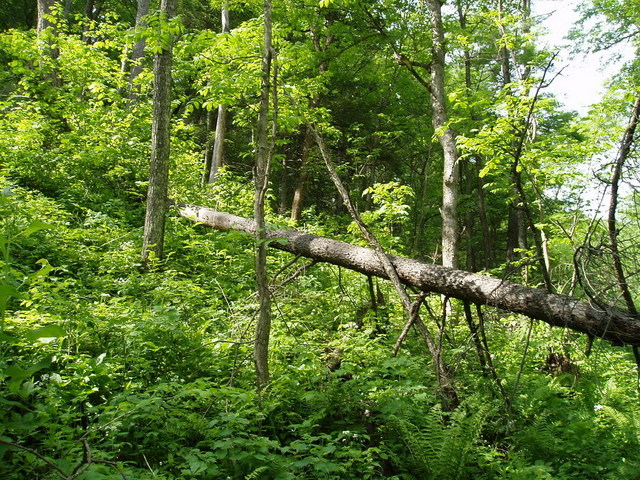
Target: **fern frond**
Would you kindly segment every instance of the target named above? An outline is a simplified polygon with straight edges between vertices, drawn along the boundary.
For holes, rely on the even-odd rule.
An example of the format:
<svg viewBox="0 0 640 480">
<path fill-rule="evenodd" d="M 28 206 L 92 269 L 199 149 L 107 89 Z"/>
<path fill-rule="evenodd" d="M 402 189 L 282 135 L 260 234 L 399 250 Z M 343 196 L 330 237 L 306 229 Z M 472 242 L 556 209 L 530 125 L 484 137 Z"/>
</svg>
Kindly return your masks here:
<svg viewBox="0 0 640 480">
<path fill-rule="evenodd" d="M 456 480 L 464 477 L 464 470 L 469 458 L 469 455 L 480 435 L 491 409 L 488 405 L 484 405 L 478 411 L 471 415 L 467 415 L 460 420 L 453 424 L 448 428 L 436 460 L 437 469 L 439 478 Z"/>
<path fill-rule="evenodd" d="M 467 463 L 470 453 L 479 436 L 481 431 L 490 412 L 490 406 L 484 406 L 474 414 L 465 416 L 462 420 L 446 425 L 441 410 L 435 407 L 425 416 L 419 426 L 405 419 L 401 419 L 395 416 L 389 417 L 389 424 L 400 436 L 411 456 L 411 466 L 414 473 L 425 478 L 430 478 L 442 480 L 456 480 L 464 477 L 464 468 Z"/>
<path fill-rule="evenodd" d="M 249 475 L 245 476 L 245 480 L 257 480 L 261 474 L 269 470 L 270 466 L 261 466 L 257 468 L 252 472 Z"/>
</svg>

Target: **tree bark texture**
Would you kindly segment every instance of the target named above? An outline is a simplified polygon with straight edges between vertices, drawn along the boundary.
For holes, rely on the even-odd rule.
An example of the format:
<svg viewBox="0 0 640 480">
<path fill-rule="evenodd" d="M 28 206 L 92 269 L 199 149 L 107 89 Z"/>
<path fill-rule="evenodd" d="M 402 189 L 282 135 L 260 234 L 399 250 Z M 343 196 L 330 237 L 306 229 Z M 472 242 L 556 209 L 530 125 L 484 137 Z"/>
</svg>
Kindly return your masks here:
<svg viewBox="0 0 640 480">
<path fill-rule="evenodd" d="M 38 15 L 37 22 L 37 32 L 39 33 L 43 32 L 47 28 L 54 25 L 46 18 L 50 13 L 52 7 L 55 2 L 54 0 L 37 0 L 37 11 Z"/>
<path fill-rule="evenodd" d="M 224 144 L 226 135 L 227 123 L 227 108 L 224 104 L 218 106 L 213 149 L 211 156 L 211 162 L 207 182 L 210 184 L 214 183 L 220 169 L 224 164 Z"/>
<path fill-rule="evenodd" d="M 271 303 L 267 267 L 267 234 L 265 226 L 264 214 L 265 200 L 268 187 L 270 156 L 268 124 L 269 124 L 269 107 L 271 91 L 272 35 L 271 0 L 264 0 L 264 39 L 262 65 L 261 96 L 257 132 L 258 140 L 255 171 L 255 182 L 254 213 L 256 226 L 254 233 L 256 241 L 255 262 L 258 297 L 260 305 L 254 343 L 254 359 L 256 370 L 258 391 L 262 390 L 269 380 L 269 370 L 268 357 L 271 322 Z"/>
<path fill-rule="evenodd" d="M 133 82 L 143 70 L 143 61 L 146 42 L 142 37 L 133 46 L 131 57 L 131 66 L 129 80 L 131 87 L 131 95 L 135 97 L 138 92 L 134 92 Z M 148 15 L 150 7 L 150 0 L 138 0 L 137 5 L 135 29 L 140 29 L 146 26 L 143 18 Z"/>
<path fill-rule="evenodd" d="M 508 281 L 397 256 L 389 256 L 402 283 L 421 290 L 440 294 L 481 305 L 488 305 L 545 322 L 553 326 L 563 327 L 605 339 L 617 345 L 625 344 L 640 345 L 640 316 L 612 307 L 599 307 L 575 298 L 521 285 Z M 270 247 L 340 266 L 368 275 L 387 278 L 385 270 L 374 250 L 293 230 L 264 230 Z M 218 230 L 236 230 L 255 235 L 256 225 L 253 220 L 197 206 L 181 205 L 179 211 L 181 216 Z"/>
<path fill-rule="evenodd" d="M 309 170 L 308 161 L 313 140 L 313 133 L 307 125 L 302 141 L 300 160 L 298 174 L 296 178 L 295 185 L 291 207 L 291 220 L 298 222 L 301 220 L 308 178 L 309 177 L 308 168 Z"/>
<path fill-rule="evenodd" d="M 144 227 L 142 257 L 142 263 L 147 265 L 152 255 L 157 259 L 161 259 L 163 254 L 165 219 L 167 208 L 167 199 L 169 168 L 171 95 L 171 82 L 172 48 L 170 41 L 168 47 L 154 56 L 154 84 L 153 107 L 152 142 L 149 181 L 147 196 L 147 207 Z M 162 0 L 161 9 L 166 15 L 168 21 L 175 13 L 177 0 Z"/>
<path fill-rule="evenodd" d="M 630 121 L 625 131 L 618 155 L 614 164 L 614 169 L 611 180 L 611 189 L 608 219 L 608 228 L 614 269 L 620 290 L 623 298 L 629 311 L 636 313 L 636 307 L 629 287 L 620 256 L 618 237 L 618 231 L 616 213 L 618 205 L 619 185 L 622 178 L 622 173 L 623 167 L 629 156 L 634 143 L 635 134 L 640 115 L 640 94 L 636 99 Z"/>
<path fill-rule="evenodd" d="M 207 183 L 211 184 L 214 183 L 219 170 L 224 165 L 224 144 L 226 136 L 227 124 L 227 106 L 222 104 L 218 106 L 213 149 L 210 165 L 208 167 L 208 176 Z M 221 10 L 221 32 L 224 34 L 230 32 L 229 13 L 228 6 L 225 2 Z"/>
<path fill-rule="evenodd" d="M 459 166 L 455 132 L 448 125 L 449 120 L 446 105 L 445 78 L 445 44 L 441 10 L 441 0 L 427 0 L 430 16 L 432 36 L 432 53 L 430 93 L 433 112 L 432 121 L 434 129 L 439 136 L 439 140 L 443 150 L 444 163 L 443 168 L 443 192 L 441 212 L 442 218 L 442 266 L 456 268 L 457 264 L 459 236 L 459 227 L 457 215 L 457 209 L 459 193 Z"/>
</svg>

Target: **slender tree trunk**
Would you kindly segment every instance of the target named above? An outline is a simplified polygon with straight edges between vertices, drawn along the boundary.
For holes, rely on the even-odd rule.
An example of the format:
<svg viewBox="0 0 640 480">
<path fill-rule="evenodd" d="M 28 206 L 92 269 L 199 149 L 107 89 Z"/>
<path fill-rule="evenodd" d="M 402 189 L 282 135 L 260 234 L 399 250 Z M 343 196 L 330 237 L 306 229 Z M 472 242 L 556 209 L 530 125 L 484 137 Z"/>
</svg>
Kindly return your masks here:
<svg viewBox="0 0 640 480">
<path fill-rule="evenodd" d="M 141 37 L 133 46 L 131 57 L 131 64 L 129 77 L 130 89 L 130 96 L 132 99 L 136 97 L 139 89 L 134 87 L 134 82 L 135 80 L 143 70 L 144 66 L 143 63 L 145 47 L 145 40 Z M 148 15 L 150 7 L 150 0 L 138 0 L 137 5 L 135 29 L 138 30 L 146 26 L 143 18 Z"/>
<path fill-rule="evenodd" d="M 154 61 L 154 84 L 152 137 L 149 185 L 147 195 L 147 207 L 145 219 L 143 239 L 142 258 L 143 266 L 148 267 L 152 259 L 162 260 L 164 241 L 165 219 L 167 208 L 167 199 L 169 168 L 171 97 L 172 46 L 170 42 L 167 48 L 155 54 Z M 175 15 L 177 0 L 161 0 L 161 10 L 168 20 Z"/>
<path fill-rule="evenodd" d="M 50 14 L 51 8 L 55 2 L 55 0 L 37 0 L 37 11 L 38 15 L 37 22 L 37 30 L 38 34 L 40 34 L 49 27 L 52 27 L 53 25 L 47 17 Z"/>
<path fill-rule="evenodd" d="M 467 270 L 472 271 L 477 271 L 478 267 L 478 249 L 474 246 L 475 223 L 475 219 L 478 215 L 477 211 L 469 209 L 465 215 L 464 233 L 467 239 L 466 253 Z M 467 195 L 471 198 L 474 192 L 474 188 L 478 189 L 477 196 L 482 195 L 479 191 L 481 184 L 477 175 L 477 171 L 475 167 L 480 160 L 476 158 L 474 163 L 471 158 L 467 158 L 461 165 L 461 176 L 464 180 L 462 183 L 463 191 L 463 195 Z M 463 53 L 464 65 L 465 91 L 468 103 L 471 105 L 473 101 L 472 94 L 472 74 L 471 55 L 469 49 L 465 48 Z M 466 30 L 467 26 L 466 14 L 462 6 L 458 3 L 457 7 L 459 24 L 463 32 Z M 472 109 L 471 114 L 471 120 L 477 123 L 478 119 Z M 467 305 L 465 305 L 465 315 L 467 312 Z"/>
<path fill-rule="evenodd" d="M 503 4 L 502 0 L 498 0 L 498 25 L 499 31 L 502 37 L 499 49 L 499 56 L 501 68 L 502 80 L 503 87 L 509 85 L 512 81 L 510 58 L 510 52 L 508 48 L 505 44 L 506 32 L 502 23 L 503 17 Z"/>
<path fill-rule="evenodd" d="M 309 178 L 309 158 L 314 136 L 310 128 L 306 129 L 302 147 L 301 158 L 295 183 L 291 207 L 291 219 L 296 222 L 300 221 Z M 318 53 L 326 52 L 334 40 L 334 35 L 328 35 L 324 38 L 324 42 L 321 42 L 322 37 L 315 28 L 312 28 L 313 42 L 315 51 Z M 328 70 L 328 62 L 324 60 L 318 64 L 318 74 L 321 75 Z M 311 109 L 315 108 L 321 103 L 321 95 L 316 95 L 311 101 Z M 325 18 L 327 26 L 331 26 L 335 19 L 333 14 L 329 13 Z"/>
<path fill-rule="evenodd" d="M 214 183 L 216 177 L 219 170 L 224 164 L 224 146 L 227 128 L 227 118 L 228 114 L 226 105 L 221 105 L 218 106 L 212 156 L 208 179 L 208 183 Z M 221 10 L 221 17 L 222 33 L 229 33 L 230 29 L 229 14 L 228 5 L 225 3 Z"/>
<path fill-rule="evenodd" d="M 204 164 L 205 164 L 201 183 L 204 185 L 208 183 L 211 172 L 213 155 L 213 146 L 214 140 L 212 132 L 214 132 L 213 121 L 213 111 L 210 110 L 206 112 L 205 129 L 205 141 Z"/>
<path fill-rule="evenodd" d="M 71 0 L 64 0 L 63 13 L 63 18 L 67 21 L 69 20 L 71 12 L 71 10 L 73 6 L 73 1 Z"/>
<path fill-rule="evenodd" d="M 444 161 L 443 170 L 443 181 L 442 185 L 443 193 L 441 212 L 442 218 L 442 265 L 451 268 L 456 268 L 458 259 L 459 227 L 457 213 L 457 209 L 459 193 L 459 164 L 455 133 L 448 125 L 448 116 L 446 104 L 445 77 L 445 45 L 440 0 L 426 0 L 430 14 L 432 37 L 432 54 L 430 91 L 433 113 L 432 121 L 435 132 L 439 132 L 439 140 L 443 150 Z"/>
<path fill-rule="evenodd" d="M 492 240 L 491 232 L 489 226 L 486 204 L 486 199 L 484 189 L 484 182 L 480 174 L 482 167 L 480 162 L 480 158 L 477 158 L 476 167 L 476 176 L 478 180 L 478 191 L 477 195 L 478 203 L 478 213 L 482 231 L 484 255 L 484 268 L 488 270 L 494 266 L 494 244 Z"/>
<path fill-rule="evenodd" d="M 59 87 L 62 83 L 59 75 L 58 64 L 59 50 L 56 45 L 57 27 L 48 17 L 56 0 L 37 0 L 37 7 L 38 14 L 37 27 L 37 33 L 42 42 L 43 47 L 40 59 L 40 66 L 45 72 L 44 77 L 55 87 Z"/>
<path fill-rule="evenodd" d="M 217 175 L 220 169 L 224 164 L 224 145 L 227 127 L 227 116 L 228 114 L 226 105 L 219 105 L 218 107 L 216 120 L 215 133 L 208 178 L 208 183 L 214 183 Z"/>
<path fill-rule="evenodd" d="M 428 155 L 422 168 L 419 194 L 416 196 L 415 205 L 415 210 L 417 211 L 413 239 L 412 245 L 410 251 L 412 255 L 419 255 L 420 243 L 423 236 L 423 232 L 426 222 L 425 205 L 428 191 L 429 181 L 429 170 L 431 155 Z"/>
<path fill-rule="evenodd" d="M 100 16 L 101 12 L 102 0 L 86 0 L 85 5 L 84 14 L 87 19 L 92 21 L 96 21 Z M 94 42 L 96 39 L 90 36 L 90 31 L 91 29 L 90 24 L 83 26 L 82 40 L 86 43 L 90 44 Z"/>
<path fill-rule="evenodd" d="M 518 259 L 517 249 L 524 251 L 528 250 L 529 246 L 527 241 L 526 228 L 526 219 L 522 212 L 522 208 L 517 205 L 519 204 L 515 201 L 509 205 L 508 210 L 507 244 L 506 261 L 509 265 Z M 514 195 L 518 195 L 516 188 L 514 187 Z"/>
<path fill-rule="evenodd" d="M 610 202 L 608 216 L 608 228 L 614 268 L 618 284 L 620 291 L 629 311 L 635 313 L 637 310 L 627 280 L 622 263 L 619 247 L 616 214 L 618 203 L 618 198 L 619 184 L 622 177 L 622 169 L 630 153 L 634 143 L 634 139 L 640 115 L 640 94 L 636 99 L 629 124 L 626 129 L 621 144 L 619 152 L 614 165 L 614 169 L 611 180 L 611 189 Z"/>
<path fill-rule="evenodd" d="M 296 178 L 292 202 L 291 205 L 291 220 L 296 222 L 300 221 L 304 204 L 304 200 L 308 178 L 308 164 L 310 151 L 313 143 L 313 134 L 311 128 L 307 127 L 305 130 L 300 157 L 300 164 L 297 177 Z"/>
<path fill-rule="evenodd" d="M 450 410 L 458 406 L 458 399 L 455 389 L 451 371 L 445 363 L 442 353 L 441 342 L 436 340 L 419 316 L 419 308 L 423 298 L 417 304 L 412 301 L 404 288 L 396 270 L 390 258 L 386 253 L 375 235 L 363 221 L 352 202 L 348 192 L 340 179 L 325 142 L 316 129 L 310 126 L 313 131 L 315 138 L 332 180 L 341 197 L 344 205 L 357 225 L 366 241 L 372 246 L 385 273 L 393 285 L 408 316 L 408 320 L 394 351 L 394 355 L 412 326 L 415 326 L 425 342 L 432 357 L 434 369 L 438 383 L 438 391 L 444 410 Z"/>
<path fill-rule="evenodd" d="M 267 246 L 264 213 L 264 207 L 268 181 L 270 154 L 268 131 L 270 93 L 271 89 L 272 37 L 271 0 L 264 0 L 264 43 L 263 48 L 261 97 L 258 124 L 258 143 L 256 161 L 255 178 L 254 216 L 256 224 L 256 252 L 255 256 L 258 296 L 260 305 L 254 345 L 254 359 L 256 370 L 258 391 L 261 391 L 269 381 L 269 368 L 268 359 L 271 319 L 271 303 L 267 272 Z"/>
</svg>

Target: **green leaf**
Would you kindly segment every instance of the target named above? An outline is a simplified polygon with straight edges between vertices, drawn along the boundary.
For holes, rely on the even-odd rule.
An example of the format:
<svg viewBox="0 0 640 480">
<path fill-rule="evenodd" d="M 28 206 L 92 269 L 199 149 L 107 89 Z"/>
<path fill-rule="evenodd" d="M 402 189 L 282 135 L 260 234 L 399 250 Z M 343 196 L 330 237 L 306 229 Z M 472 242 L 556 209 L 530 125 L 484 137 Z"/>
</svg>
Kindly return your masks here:
<svg viewBox="0 0 640 480">
<path fill-rule="evenodd" d="M 13 285 L 6 284 L 4 285 L 0 285 L 0 305 L 4 302 L 9 298 L 13 297 L 16 298 L 20 298 L 21 295 Z"/>
<path fill-rule="evenodd" d="M 322 472 L 326 473 L 330 473 L 339 471 L 340 469 L 339 465 L 333 462 L 319 461 L 314 466 L 315 469 Z"/>
<path fill-rule="evenodd" d="M 312 457 L 304 457 L 304 458 L 295 462 L 293 462 L 293 466 L 297 468 L 301 468 L 306 466 L 312 463 L 313 459 Z"/>
<path fill-rule="evenodd" d="M 61 327 L 57 325 L 52 324 L 28 332 L 26 335 L 26 339 L 33 341 L 41 338 L 62 337 L 66 336 L 66 332 Z"/>
<path fill-rule="evenodd" d="M 26 229 L 18 234 L 26 237 L 38 231 L 48 229 L 53 229 L 54 226 L 41 221 L 42 220 L 34 219 Z"/>
<path fill-rule="evenodd" d="M 1 332 L 0 333 L 0 341 L 8 342 L 14 344 L 18 342 L 18 338 L 17 340 L 16 338 Z"/>
<path fill-rule="evenodd" d="M 28 371 L 17 366 L 10 365 L 3 369 L 3 374 L 14 379 L 23 379 L 28 377 Z"/>
<path fill-rule="evenodd" d="M 46 259 L 41 259 L 36 262 L 36 263 L 42 265 L 42 268 L 31 274 L 29 276 L 30 279 L 35 279 L 35 278 L 47 276 L 53 269 L 53 268 Z"/>
</svg>

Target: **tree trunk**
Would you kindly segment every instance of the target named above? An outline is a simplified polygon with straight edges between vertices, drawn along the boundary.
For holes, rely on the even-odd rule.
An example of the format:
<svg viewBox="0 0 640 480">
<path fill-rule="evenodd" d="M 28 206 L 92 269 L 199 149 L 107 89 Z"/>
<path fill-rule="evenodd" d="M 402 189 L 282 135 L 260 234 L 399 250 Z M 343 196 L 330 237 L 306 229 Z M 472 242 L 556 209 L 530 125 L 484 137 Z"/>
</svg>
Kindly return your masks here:
<svg viewBox="0 0 640 480">
<path fill-rule="evenodd" d="M 37 0 L 37 7 L 38 14 L 37 27 L 37 31 L 38 37 L 44 40 L 42 54 L 40 58 L 40 68 L 45 72 L 44 77 L 50 82 L 53 87 L 60 87 L 62 82 L 59 75 L 58 64 L 59 50 L 56 45 L 57 30 L 56 25 L 47 18 L 51 13 L 51 10 L 56 0 Z"/>
<path fill-rule="evenodd" d="M 432 121 L 434 129 L 438 133 L 440 143 L 443 149 L 444 162 L 443 169 L 443 193 L 441 213 L 442 217 L 442 265 L 446 267 L 457 268 L 459 233 L 457 213 L 459 182 L 459 167 L 455 133 L 448 125 L 448 115 L 446 107 L 445 76 L 445 43 L 440 0 L 426 0 L 430 14 L 432 37 L 432 52 L 430 93 L 433 112 Z"/>
<path fill-rule="evenodd" d="M 298 172 L 296 179 L 291 207 L 291 214 L 290 218 L 295 222 L 299 222 L 301 218 L 309 173 L 308 172 L 309 167 L 308 162 L 310 151 L 313 141 L 313 134 L 311 128 L 307 127 L 304 134 Z"/>
<path fill-rule="evenodd" d="M 301 217 L 310 174 L 310 170 L 309 159 L 311 147 L 313 143 L 313 134 L 310 128 L 306 128 L 302 146 L 301 157 L 298 168 L 291 206 L 291 214 L 290 218 L 295 222 L 300 221 Z M 325 54 L 334 41 L 334 36 L 331 34 L 326 35 L 323 42 L 320 34 L 316 28 L 312 27 L 311 32 L 313 36 L 313 42 L 315 51 L 321 54 Z M 321 55 L 324 59 L 318 64 L 318 74 L 321 75 L 328 70 L 329 65 L 325 55 Z M 322 98 L 320 93 L 312 98 L 311 103 L 311 109 L 315 109 L 320 105 Z M 331 27 L 335 20 L 334 14 L 330 12 L 325 16 L 325 22 L 327 27 Z"/>
<path fill-rule="evenodd" d="M 131 65 L 129 78 L 130 88 L 130 98 L 135 98 L 138 92 L 134 86 L 134 82 L 143 69 L 143 62 L 145 47 L 145 41 L 142 37 L 134 44 L 131 56 Z M 150 0 L 138 0 L 137 4 L 136 21 L 135 26 L 136 30 L 140 29 L 146 26 L 146 24 L 143 20 L 146 15 L 148 15 L 150 6 Z"/>
<path fill-rule="evenodd" d="M 614 307 L 599 307 L 575 298 L 521 285 L 511 282 L 474 273 L 466 272 L 407 258 L 389 255 L 399 277 L 403 283 L 424 291 L 433 292 L 477 304 L 488 305 L 543 321 L 553 326 L 568 328 L 608 340 L 617 345 L 625 344 L 640 345 L 640 317 Z M 292 230 L 266 230 L 265 237 L 274 241 L 269 243 L 270 247 L 341 266 L 364 274 L 387 278 L 386 273 L 375 251 L 343 242 Z M 256 233 L 256 224 L 253 220 L 196 206 L 180 205 L 180 215 L 218 230 L 237 230 L 251 234 Z"/>
<path fill-rule="evenodd" d="M 487 270 L 494 267 L 494 245 L 489 227 L 484 188 L 484 181 L 480 174 L 482 167 L 480 162 L 480 158 L 477 158 L 476 167 L 476 176 L 478 183 L 477 187 L 478 191 L 477 197 L 478 205 L 478 214 L 481 226 L 482 232 L 484 255 L 484 269 Z"/>
<path fill-rule="evenodd" d="M 625 131 L 618 155 L 614 164 L 614 169 L 611 180 L 611 190 L 608 217 L 608 227 L 613 264 L 619 289 L 629 311 L 636 313 L 636 308 L 634 300 L 629 287 L 622 263 L 619 247 L 618 236 L 619 231 L 617 226 L 616 215 L 618 203 L 618 196 L 619 184 L 622 178 L 622 169 L 628 158 L 634 145 L 634 139 L 640 115 L 640 94 L 636 99 L 629 124 Z"/>
<path fill-rule="evenodd" d="M 209 184 L 214 183 L 219 170 L 224 164 L 224 143 L 226 135 L 227 123 L 227 107 L 224 105 L 219 105 L 218 107 L 213 145 L 213 149 L 211 157 L 211 162 L 209 170 L 208 179 Z"/>
<path fill-rule="evenodd" d="M 164 235 L 168 185 L 170 137 L 171 87 L 172 46 L 170 42 L 167 48 L 155 54 L 154 61 L 154 83 L 152 141 L 149 182 L 147 197 L 147 207 L 144 226 L 142 256 L 143 265 L 148 266 L 152 259 L 161 259 L 163 254 Z M 177 0 L 161 0 L 161 10 L 169 20 L 175 14 Z"/>
<path fill-rule="evenodd" d="M 39 34 L 43 32 L 47 28 L 54 25 L 46 18 L 50 13 L 51 8 L 55 2 L 55 0 L 37 0 L 37 10 L 38 14 L 37 25 L 37 33 Z"/>
<path fill-rule="evenodd" d="M 85 17 L 93 22 L 97 22 L 101 18 L 102 14 L 102 7 L 105 0 L 86 0 L 85 4 L 84 13 Z M 82 39 L 85 43 L 90 44 L 94 43 L 97 39 L 90 35 L 92 30 L 91 23 L 87 23 L 87 24 L 83 26 Z"/>
<path fill-rule="evenodd" d="M 268 183 L 270 153 L 268 131 L 270 93 L 271 89 L 272 35 L 271 0 L 264 0 L 264 39 L 262 65 L 261 96 L 257 133 L 258 139 L 255 173 L 255 191 L 254 204 L 256 251 L 255 255 L 256 275 L 260 307 L 256 329 L 254 348 L 254 359 L 256 370 L 258 391 L 262 390 L 269 381 L 268 351 L 269 347 L 271 319 L 271 304 L 267 268 L 267 241 L 264 214 L 264 206 Z"/>
<path fill-rule="evenodd" d="M 212 167 L 213 155 L 213 147 L 214 139 L 212 135 L 214 131 L 213 124 L 213 111 L 209 109 L 206 113 L 205 126 L 205 141 L 204 164 L 205 164 L 201 183 L 204 185 L 210 182 L 209 181 Z"/>
<path fill-rule="evenodd" d="M 224 144 L 226 136 L 227 124 L 227 106 L 221 104 L 218 107 L 212 156 L 208 176 L 208 183 L 214 183 L 215 179 L 220 168 L 224 163 Z M 229 16 L 229 11 L 226 2 L 221 11 L 221 17 L 222 33 L 229 33 L 230 29 Z"/>
</svg>

